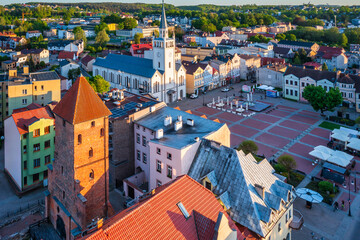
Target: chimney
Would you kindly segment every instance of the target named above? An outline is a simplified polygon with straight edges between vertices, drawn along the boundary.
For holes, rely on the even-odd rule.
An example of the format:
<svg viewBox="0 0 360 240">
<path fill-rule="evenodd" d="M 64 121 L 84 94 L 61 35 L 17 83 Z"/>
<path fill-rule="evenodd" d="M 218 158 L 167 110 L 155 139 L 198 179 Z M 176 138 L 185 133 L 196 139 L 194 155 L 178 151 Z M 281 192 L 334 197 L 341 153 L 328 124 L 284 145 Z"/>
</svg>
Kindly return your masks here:
<svg viewBox="0 0 360 240">
<path fill-rule="evenodd" d="M 23 68 L 23 74 L 29 74 L 29 66 L 28 65 L 24 65 Z"/>
<path fill-rule="evenodd" d="M 199 142 L 200 140 L 200 138 L 198 137 L 196 137 L 194 138 L 195 142 Z"/>
<path fill-rule="evenodd" d="M 257 192 L 260 196 L 263 200 L 264 199 L 265 189 L 264 187 L 258 184 L 255 184 L 255 188 Z"/>
<path fill-rule="evenodd" d="M 171 116 L 167 116 L 166 118 L 165 116 L 164 122 L 164 126 L 168 126 L 172 124 L 172 117 Z"/>
<path fill-rule="evenodd" d="M 190 126 L 194 126 L 194 120 L 192 119 L 187 119 L 187 125 Z"/>
<path fill-rule="evenodd" d="M 163 129 L 158 129 L 156 132 L 155 138 L 159 140 L 160 139 L 163 137 Z"/>
<path fill-rule="evenodd" d="M 176 121 L 175 124 L 174 128 L 176 132 L 177 131 L 181 129 L 183 125 L 182 121 Z"/>
</svg>

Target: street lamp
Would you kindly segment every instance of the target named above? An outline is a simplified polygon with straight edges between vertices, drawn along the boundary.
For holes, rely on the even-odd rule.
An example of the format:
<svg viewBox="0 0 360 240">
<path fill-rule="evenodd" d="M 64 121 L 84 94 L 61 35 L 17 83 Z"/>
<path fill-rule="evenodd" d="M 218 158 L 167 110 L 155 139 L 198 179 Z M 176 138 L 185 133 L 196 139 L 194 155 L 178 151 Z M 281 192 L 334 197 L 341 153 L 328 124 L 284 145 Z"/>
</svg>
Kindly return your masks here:
<svg viewBox="0 0 360 240">
<path fill-rule="evenodd" d="M 349 197 L 348 201 L 349 207 L 348 216 L 351 217 L 352 216 L 351 213 L 351 207 L 350 209 L 351 205 L 350 199 L 351 201 L 350 194 L 350 186 L 351 182 L 350 184 L 350 178 L 351 174 L 349 174 Z"/>
</svg>

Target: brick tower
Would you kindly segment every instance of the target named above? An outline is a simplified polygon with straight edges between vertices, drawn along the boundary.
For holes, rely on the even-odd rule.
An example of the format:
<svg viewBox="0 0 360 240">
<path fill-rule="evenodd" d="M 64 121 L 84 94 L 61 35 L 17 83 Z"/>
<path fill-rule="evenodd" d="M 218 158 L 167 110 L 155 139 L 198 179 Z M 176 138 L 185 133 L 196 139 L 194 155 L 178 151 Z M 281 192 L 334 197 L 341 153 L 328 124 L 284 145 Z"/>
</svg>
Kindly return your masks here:
<svg viewBox="0 0 360 240">
<path fill-rule="evenodd" d="M 111 113 L 84 77 L 79 77 L 74 84 L 54 109 L 56 129 L 54 163 L 49 168 L 48 191 L 46 191 L 46 214 L 62 238 L 71 239 L 80 234 L 99 219 L 107 217 L 109 206 L 108 196 L 109 192 L 108 187 L 108 168 L 109 164 L 108 153 L 108 117 Z"/>
</svg>

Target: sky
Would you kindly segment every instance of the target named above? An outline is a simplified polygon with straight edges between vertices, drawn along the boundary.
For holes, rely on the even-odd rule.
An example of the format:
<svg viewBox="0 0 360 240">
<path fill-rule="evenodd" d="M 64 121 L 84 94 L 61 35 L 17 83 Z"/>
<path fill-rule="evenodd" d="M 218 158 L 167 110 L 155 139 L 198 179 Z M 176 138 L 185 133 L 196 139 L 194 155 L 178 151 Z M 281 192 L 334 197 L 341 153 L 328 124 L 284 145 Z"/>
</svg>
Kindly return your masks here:
<svg viewBox="0 0 360 240">
<path fill-rule="evenodd" d="M 360 5 L 360 1 L 358 0 L 311 0 L 307 1 L 301 0 L 222 0 L 224 1 L 216 0 L 196 0 L 198 1 L 190 0 L 165 0 L 166 3 L 172 4 L 177 6 L 180 5 L 192 5 L 205 4 L 228 5 L 242 5 L 246 4 L 269 5 L 300 5 L 304 3 L 320 4 L 341 5 Z M 161 0 L 127 0 L 123 1 L 115 0 L 60 0 L 37 0 L 33 1 L 29 0 L 1 0 L 0 4 L 3 5 L 14 3 L 37 2 L 62 2 L 60 3 L 69 2 L 117 2 L 134 3 L 138 2 L 149 3 L 161 3 Z"/>
</svg>

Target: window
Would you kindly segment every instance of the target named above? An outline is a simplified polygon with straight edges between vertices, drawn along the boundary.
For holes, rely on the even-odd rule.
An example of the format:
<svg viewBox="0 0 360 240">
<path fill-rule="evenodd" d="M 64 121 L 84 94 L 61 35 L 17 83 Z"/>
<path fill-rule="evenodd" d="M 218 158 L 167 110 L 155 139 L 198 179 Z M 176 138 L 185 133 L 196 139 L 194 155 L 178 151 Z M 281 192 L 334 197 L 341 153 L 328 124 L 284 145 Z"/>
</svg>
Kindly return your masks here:
<svg viewBox="0 0 360 240">
<path fill-rule="evenodd" d="M 145 163 L 146 165 L 147 161 L 147 157 L 146 153 L 143 153 L 143 163 Z"/>
<path fill-rule="evenodd" d="M 299 85 L 298 84 L 298 82 L 296 81 L 294 81 L 295 86 Z"/>
<path fill-rule="evenodd" d="M 23 139 L 27 139 L 27 134 L 25 134 L 27 133 L 23 134 Z"/>
<path fill-rule="evenodd" d="M 95 127 L 95 121 L 92 121 L 91 123 L 91 127 Z"/>
<path fill-rule="evenodd" d="M 36 144 L 34 144 L 33 147 L 33 151 L 35 152 L 40 151 L 40 143 Z"/>
<path fill-rule="evenodd" d="M 286 80 L 286 84 L 289 84 L 289 82 L 290 81 Z"/>
<path fill-rule="evenodd" d="M 27 145 L 24 145 L 23 148 L 23 153 L 27 153 Z"/>
<path fill-rule="evenodd" d="M 90 179 L 94 179 L 94 170 L 91 170 L 90 174 L 89 172 L 89 177 Z"/>
<path fill-rule="evenodd" d="M 302 85 L 303 88 L 305 85 L 305 83 L 303 81 L 301 85 Z"/>
<path fill-rule="evenodd" d="M 171 62 L 169 62 L 169 68 L 171 68 Z"/>
<path fill-rule="evenodd" d="M 93 150 L 92 147 L 89 151 L 89 157 L 93 157 Z"/>
<path fill-rule="evenodd" d="M 78 136 L 78 144 L 81 144 L 82 142 L 82 135 L 80 133 Z"/>
<path fill-rule="evenodd" d="M 172 178 L 172 167 L 168 165 L 167 168 L 167 177 Z"/>
<path fill-rule="evenodd" d="M 34 168 L 40 167 L 40 158 L 35 159 L 33 160 Z"/>
<path fill-rule="evenodd" d="M 137 124 L 136 127 L 138 129 L 141 127 Z"/>
<path fill-rule="evenodd" d="M 33 132 L 33 137 L 39 137 L 40 135 L 40 129 L 35 129 Z"/>
<path fill-rule="evenodd" d="M 48 178 L 48 170 L 45 170 L 43 173 L 43 178 L 46 179 Z"/>
<path fill-rule="evenodd" d="M 157 164 L 156 168 L 159 173 L 161 173 L 161 161 L 157 160 L 157 161 L 156 165 Z"/>
<path fill-rule="evenodd" d="M 44 128 L 44 134 L 49 134 L 50 132 L 50 126 L 48 126 Z"/>
<path fill-rule="evenodd" d="M 27 161 L 24 161 L 24 169 L 27 169 Z"/>
<path fill-rule="evenodd" d="M 291 208 L 289 211 L 289 219 L 291 219 Z"/>
<path fill-rule="evenodd" d="M 278 228 L 278 232 L 282 231 L 281 230 L 281 222 L 279 222 Z"/>
<path fill-rule="evenodd" d="M 140 143 L 140 134 L 137 133 L 136 136 L 136 141 L 139 145 Z"/>
<path fill-rule="evenodd" d="M 298 91 L 297 90 L 293 91 L 295 92 L 295 96 L 299 95 L 298 94 Z"/>
<path fill-rule="evenodd" d="M 207 189 L 211 191 L 212 189 L 211 183 L 207 181 L 205 181 L 205 186 Z"/>
<path fill-rule="evenodd" d="M 50 162 L 50 155 L 46 155 L 48 156 L 45 156 L 45 164 L 49 164 Z"/>
<path fill-rule="evenodd" d="M 139 150 L 137 150 L 137 160 L 139 160 L 140 162 L 141 158 L 141 154 Z"/>
<path fill-rule="evenodd" d="M 44 85 L 41 85 L 41 90 L 44 90 Z"/>
<path fill-rule="evenodd" d="M 158 62 L 158 68 L 160 68 L 160 62 Z"/>
<path fill-rule="evenodd" d="M 63 191 L 63 199 L 65 199 L 65 191 Z"/>
<path fill-rule="evenodd" d="M 286 95 L 290 94 L 289 93 L 288 89 L 286 89 Z"/>
<path fill-rule="evenodd" d="M 50 147 L 50 140 L 46 140 L 48 141 L 45 141 L 45 149 L 46 149 Z"/>
<path fill-rule="evenodd" d="M 146 147 L 146 137 L 144 135 L 142 138 L 142 145 Z"/>
<path fill-rule="evenodd" d="M 146 128 L 144 126 L 143 128 L 143 132 L 145 132 Z"/>
<path fill-rule="evenodd" d="M 160 155 L 161 155 L 161 149 L 159 148 L 157 148 L 157 154 Z"/>
<path fill-rule="evenodd" d="M 105 134 L 105 130 L 106 129 L 102 128 L 100 130 L 100 135 L 102 138 Z"/>
<path fill-rule="evenodd" d="M 157 179 L 157 184 L 156 182 L 157 187 L 158 187 L 162 185 L 162 182 L 158 180 Z"/>
<path fill-rule="evenodd" d="M 293 96 L 293 90 L 290 90 L 290 95 Z"/>
<path fill-rule="evenodd" d="M 27 183 L 27 177 L 24 177 L 24 184 L 26 187 Z"/>
<path fill-rule="evenodd" d="M 37 86 L 34 87 L 35 91 L 37 91 Z"/>
<path fill-rule="evenodd" d="M 172 154 L 171 153 L 167 153 L 167 159 L 172 160 Z"/>
<path fill-rule="evenodd" d="M 22 92 L 24 95 L 27 94 L 27 89 L 23 89 Z"/>
</svg>

